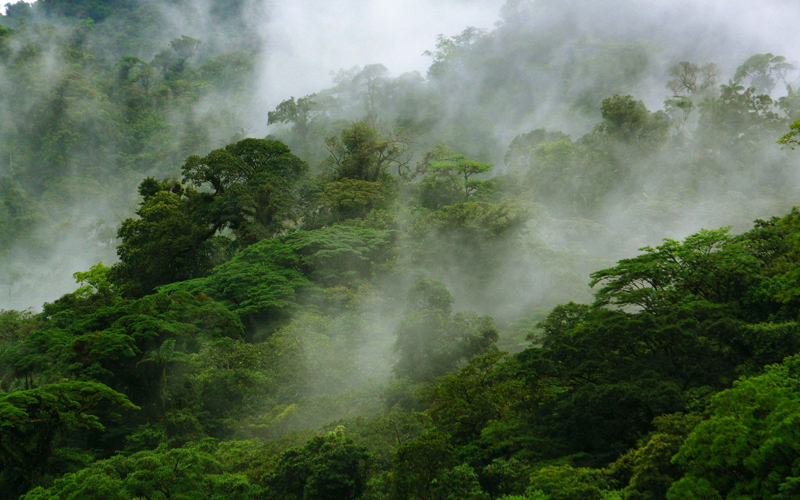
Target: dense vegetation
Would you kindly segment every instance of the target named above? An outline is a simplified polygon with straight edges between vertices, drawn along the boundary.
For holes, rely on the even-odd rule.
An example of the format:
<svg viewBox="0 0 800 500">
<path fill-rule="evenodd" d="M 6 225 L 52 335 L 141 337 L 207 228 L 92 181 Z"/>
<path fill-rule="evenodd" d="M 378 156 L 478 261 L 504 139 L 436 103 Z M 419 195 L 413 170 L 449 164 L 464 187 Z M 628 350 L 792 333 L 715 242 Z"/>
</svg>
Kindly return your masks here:
<svg viewBox="0 0 800 500">
<path fill-rule="evenodd" d="M 544 109 L 530 100 L 529 74 L 546 74 L 563 61 L 546 59 L 562 28 L 540 33 L 526 23 L 545 13 L 524 2 L 508 2 L 503 23 L 490 33 L 470 28 L 435 45 L 429 74 L 391 77 L 381 64 L 340 72 L 332 89 L 284 101 L 263 118 L 274 126 L 268 138 L 252 138 L 236 127 L 247 113 L 260 46 L 250 37 L 241 2 L 210 2 L 206 13 L 215 17 L 209 41 L 171 32 L 163 8 L 192 18 L 193 2 L 43 1 L 11 4 L 0 22 L 0 151 L 0 272 L 13 295 L 29 270 L 54 258 L 66 226 L 84 231 L 70 251 L 109 258 L 73 275 L 79 288 L 36 309 L 0 310 L 0 499 L 413 499 L 436 500 L 749 499 L 796 498 L 800 493 L 800 213 L 796 208 L 800 94 L 788 84 L 798 70 L 781 55 L 746 56 L 721 85 L 723 70 L 711 63 L 671 61 L 664 87 L 671 95 L 657 112 L 623 90 L 648 79 L 650 51 L 644 42 L 576 41 L 550 106 L 590 126 L 581 133 L 534 128 L 504 142 L 487 130 L 504 125 L 512 129 Z M 693 226 L 689 237 L 661 239 Z M 689 222 L 722 223 L 701 230 Z"/>
</svg>

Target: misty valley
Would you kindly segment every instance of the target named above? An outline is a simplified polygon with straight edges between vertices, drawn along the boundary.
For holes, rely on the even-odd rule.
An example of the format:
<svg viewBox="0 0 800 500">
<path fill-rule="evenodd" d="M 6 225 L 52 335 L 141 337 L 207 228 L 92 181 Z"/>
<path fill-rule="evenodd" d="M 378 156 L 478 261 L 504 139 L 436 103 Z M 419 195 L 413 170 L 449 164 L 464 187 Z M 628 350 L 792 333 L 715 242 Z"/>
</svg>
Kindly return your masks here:
<svg viewBox="0 0 800 500">
<path fill-rule="evenodd" d="M 800 7 L 772 0 L 761 10 L 735 2 L 678 2 L 507 0 L 487 25 L 432 37 L 421 70 L 392 74 L 393 60 L 330 69 L 322 46 L 295 56 L 331 77 L 314 91 L 282 73 L 277 51 L 288 44 L 263 27 L 288 22 L 276 1 L 238 0 L 22 0 L 5 5 L 0 31 L 0 500 L 268 499 L 305 500 L 743 500 L 800 498 L 800 82 L 799 39 L 758 16 L 798 19 Z M 373 3 L 335 0 L 345 22 L 370 19 Z M 475 0 L 445 0 L 438 8 L 458 12 L 477 6 Z M 274 88 L 300 88 L 294 95 L 275 95 Z"/>
</svg>

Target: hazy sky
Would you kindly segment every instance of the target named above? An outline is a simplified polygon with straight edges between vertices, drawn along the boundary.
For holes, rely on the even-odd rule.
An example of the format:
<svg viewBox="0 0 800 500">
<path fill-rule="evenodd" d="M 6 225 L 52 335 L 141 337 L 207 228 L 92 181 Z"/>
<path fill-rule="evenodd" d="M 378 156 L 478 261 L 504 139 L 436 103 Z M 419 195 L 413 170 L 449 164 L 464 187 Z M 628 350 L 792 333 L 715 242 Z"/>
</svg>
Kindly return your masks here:
<svg viewBox="0 0 800 500">
<path fill-rule="evenodd" d="M 6 12 L 6 5 L 10 3 L 16 3 L 16 0 L 8 0 L 4 1 L 0 0 L 0 11 L 4 16 Z M 26 3 L 33 3 L 33 1 L 29 1 Z"/>
<path fill-rule="evenodd" d="M 468 26 L 492 29 L 499 18 L 498 14 L 504 0 L 251 0 L 262 8 L 248 12 L 250 23 L 265 42 L 260 75 L 259 104 L 251 111 L 252 123 L 243 123 L 253 135 L 264 135 L 266 127 L 266 112 L 291 96 L 300 97 L 332 86 L 331 73 L 354 66 L 381 63 L 394 75 L 416 70 L 424 75 L 431 58 L 422 55 L 424 51 L 434 49 L 437 35 L 456 35 Z M 722 66 L 727 78 L 747 56 L 760 52 L 783 54 L 796 64 L 800 47 L 800 0 L 538 0 L 541 8 L 533 22 L 538 25 L 558 21 L 560 17 L 569 16 L 574 36 L 644 40 L 656 39 L 654 54 L 661 57 L 662 67 L 684 59 L 699 63 L 714 61 Z M 95 261 L 62 266 L 63 283 L 57 285 L 48 277 L 47 297 L 26 297 L 13 307 L 39 306 L 43 300 L 51 300 L 76 287 L 69 277 L 73 272 L 88 269 Z M 666 76 L 655 71 L 647 89 L 637 89 L 636 97 L 644 100 L 651 109 L 658 109 L 668 94 L 665 86 Z M 543 126 L 561 128 L 552 116 L 531 116 L 528 130 Z M 198 32 L 186 33 L 203 39 L 202 25 Z M 509 139 L 521 131 L 508 129 Z M 193 0 L 199 5 L 208 5 L 208 0 Z M 3 4 L 11 0 L 0 0 L 0 11 L 5 11 Z M 181 28 L 176 28 L 173 37 L 182 34 Z M 549 108 L 543 106 L 542 113 L 549 113 Z"/>
<path fill-rule="evenodd" d="M 263 35 L 268 44 L 268 57 L 263 72 L 262 99 L 273 105 L 291 96 L 298 97 L 309 94 L 331 85 L 331 71 L 381 62 L 395 75 L 416 70 L 424 75 L 431 59 L 422 55 L 425 50 L 434 49 L 437 34 L 455 35 L 468 26 L 491 29 L 499 18 L 498 13 L 505 0 L 403 0 L 331 0 L 323 2 L 316 0 L 293 0 L 289 2 L 276 2 L 269 10 L 269 20 L 263 26 Z"/>
<path fill-rule="evenodd" d="M 499 18 L 498 13 L 505 0 L 328 0 L 294 0 L 289 2 L 274 2 L 267 8 L 268 20 L 258 22 L 262 37 L 267 40 L 266 61 L 262 68 L 260 100 L 270 108 L 290 96 L 300 97 L 331 86 L 331 71 L 382 62 L 394 76 L 415 69 L 424 75 L 431 61 L 421 53 L 434 47 L 437 34 L 453 35 L 470 26 L 492 29 Z M 574 13 L 579 20 L 575 29 L 622 34 L 635 38 L 649 38 L 654 31 L 672 32 L 675 43 L 662 47 L 674 57 L 689 57 L 697 62 L 713 60 L 725 67 L 741 63 L 741 55 L 770 51 L 792 57 L 799 41 L 797 22 L 800 17 L 800 0 L 668 0 L 602 2 L 595 0 L 566 0 L 551 3 L 558 11 Z M 729 62 L 720 56 L 729 51 L 732 58 Z"/>
</svg>

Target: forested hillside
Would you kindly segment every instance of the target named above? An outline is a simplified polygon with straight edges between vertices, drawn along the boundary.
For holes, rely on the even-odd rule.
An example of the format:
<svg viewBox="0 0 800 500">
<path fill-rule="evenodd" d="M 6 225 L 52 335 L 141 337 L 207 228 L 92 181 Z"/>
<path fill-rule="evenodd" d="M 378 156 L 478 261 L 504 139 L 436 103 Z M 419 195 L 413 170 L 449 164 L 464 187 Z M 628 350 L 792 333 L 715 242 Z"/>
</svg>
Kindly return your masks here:
<svg viewBox="0 0 800 500">
<path fill-rule="evenodd" d="M 340 70 L 331 87 L 263 109 L 257 91 L 270 41 L 258 35 L 259 9 L 250 2 L 170 0 L 42 0 L 7 5 L 0 31 L 0 499 L 349 499 L 400 500 L 787 499 L 800 497 L 800 213 L 797 208 L 800 182 L 800 68 L 790 54 L 718 52 L 698 42 L 695 54 L 668 44 L 676 27 L 651 33 L 584 29 L 574 3 L 508 1 L 494 30 L 471 29 L 431 42 L 429 71 L 393 76 L 382 63 Z M 664 104 L 647 106 L 657 94 Z"/>
</svg>

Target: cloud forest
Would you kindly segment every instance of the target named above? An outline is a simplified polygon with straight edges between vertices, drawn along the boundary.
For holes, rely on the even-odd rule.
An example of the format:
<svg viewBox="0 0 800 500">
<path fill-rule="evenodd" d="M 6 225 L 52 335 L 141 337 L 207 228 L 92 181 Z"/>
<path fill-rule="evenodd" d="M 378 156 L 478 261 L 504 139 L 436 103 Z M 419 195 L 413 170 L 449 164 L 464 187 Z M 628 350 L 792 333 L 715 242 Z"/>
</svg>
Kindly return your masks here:
<svg viewBox="0 0 800 500">
<path fill-rule="evenodd" d="M 743 500 L 800 498 L 800 208 L 800 38 L 795 30 L 800 8 L 790 2 L 663 2 L 552 0 L 397 2 L 336 0 L 326 7 L 252 0 L 38 0 L 6 4 L 0 19 L 0 500 L 359 500 Z"/>
</svg>

